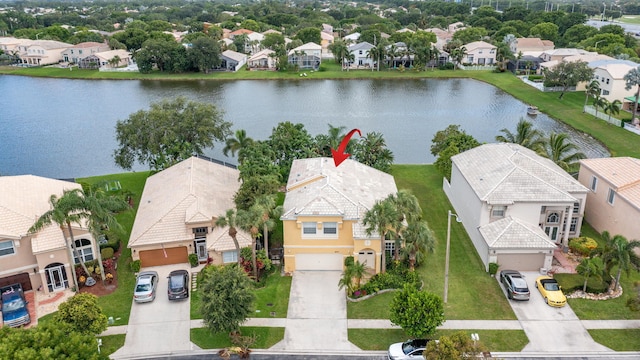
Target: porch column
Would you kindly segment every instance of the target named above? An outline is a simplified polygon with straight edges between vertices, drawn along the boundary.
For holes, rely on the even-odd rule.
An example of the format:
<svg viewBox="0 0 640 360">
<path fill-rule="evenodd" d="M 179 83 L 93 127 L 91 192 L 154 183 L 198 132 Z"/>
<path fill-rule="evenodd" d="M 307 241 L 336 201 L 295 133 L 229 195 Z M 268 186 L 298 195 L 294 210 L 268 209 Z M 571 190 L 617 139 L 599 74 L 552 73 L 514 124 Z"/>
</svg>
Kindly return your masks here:
<svg viewBox="0 0 640 360">
<path fill-rule="evenodd" d="M 572 207 L 565 207 L 565 214 L 564 218 L 565 218 L 563 233 L 562 244 L 564 248 L 568 248 L 568 237 L 570 228 L 572 209 Z"/>
</svg>

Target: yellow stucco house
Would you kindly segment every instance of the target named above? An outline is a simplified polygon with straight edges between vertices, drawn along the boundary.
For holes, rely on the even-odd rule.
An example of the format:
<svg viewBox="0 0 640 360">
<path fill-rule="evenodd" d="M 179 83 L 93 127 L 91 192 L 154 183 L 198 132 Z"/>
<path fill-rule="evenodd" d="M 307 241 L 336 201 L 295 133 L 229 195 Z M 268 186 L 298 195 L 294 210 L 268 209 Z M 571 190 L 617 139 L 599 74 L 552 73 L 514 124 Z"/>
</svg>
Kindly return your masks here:
<svg viewBox="0 0 640 360">
<path fill-rule="evenodd" d="M 368 236 L 362 222 L 364 215 L 377 202 L 398 191 L 392 176 L 353 160 L 348 159 L 336 167 L 332 158 L 299 159 L 293 162 L 287 185 L 282 217 L 284 237 L 284 272 L 292 272 L 298 270 L 333 270 L 342 271 L 345 257 L 351 256 L 378 272 L 380 268 L 380 236 L 376 232 Z M 388 251 L 392 250 L 394 243 L 390 241 L 384 246 Z"/>
</svg>

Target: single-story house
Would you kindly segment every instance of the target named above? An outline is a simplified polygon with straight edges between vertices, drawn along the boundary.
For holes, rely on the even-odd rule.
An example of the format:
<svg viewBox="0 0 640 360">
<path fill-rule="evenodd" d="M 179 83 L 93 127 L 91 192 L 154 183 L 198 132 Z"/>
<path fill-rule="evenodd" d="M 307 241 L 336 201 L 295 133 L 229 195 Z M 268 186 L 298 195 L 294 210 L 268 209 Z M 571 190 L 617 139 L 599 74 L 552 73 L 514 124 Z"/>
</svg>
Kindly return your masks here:
<svg viewBox="0 0 640 360">
<path fill-rule="evenodd" d="M 147 179 L 133 226 L 128 246 L 132 251 L 132 260 L 140 260 L 143 267 L 183 263 L 188 263 L 188 254 L 196 254 L 200 262 L 205 262 L 210 256 L 215 264 L 236 263 L 238 255 L 232 239 L 228 234 L 228 228 L 215 227 L 216 219 L 230 209 L 236 208 L 232 198 L 240 186 L 239 170 L 196 157 L 192 157 L 151 176 Z M 250 235 L 238 229 L 237 239 L 241 247 L 251 246 Z"/>
<path fill-rule="evenodd" d="M 247 55 L 245 54 L 230 50 L 224 50 L 221 55 L 222 63 L 219 67 L 230 71 L 237 71 L 245 65 L 247 61 Z"/>
<path fill-rule="evenodd" d="M 277 59 L 273 55 L 276 53 L 272 50 L 268 49 L 265 49 L 258 52 L 250 57 L 247 62 L 249 68 L 253 70 L 275 70 L 276 68 Z"/>
<path fill-rule="evenodd" d="M 284 237 L 284 270 L 289 273 L 298 270 L 333 270 L 342 271 L 345 257 L 351 256 L 376 272 L 380 271 L 381 251 L 380 237 L 376 232 L 368 236 L 362 221 L 365 214 L 377 202 L 398 191 L 392 176 L 353 160 L 348 159 L 336 167 L 332 158 L 320 157 L 316 158 L 294 160 L 287 184 L 282 216 Z M 386 241 L 385 246 L 386 251 L 393 251 L 394 241 Z"/>
<path fill-rule="evenodd" d="M 452 157 L 451 181 L 444 180 L 443 188 L 487 269 L 490 263 L 498 263 L 501 268 L 510 268 L 518 270 L 550 269 L 555 248 L 568 246 L 568 239 L 579 236 L 586 202 L 588 189 L 551 161 L 520 145 L 507 143 L 481 145 Z"/>
</svg>

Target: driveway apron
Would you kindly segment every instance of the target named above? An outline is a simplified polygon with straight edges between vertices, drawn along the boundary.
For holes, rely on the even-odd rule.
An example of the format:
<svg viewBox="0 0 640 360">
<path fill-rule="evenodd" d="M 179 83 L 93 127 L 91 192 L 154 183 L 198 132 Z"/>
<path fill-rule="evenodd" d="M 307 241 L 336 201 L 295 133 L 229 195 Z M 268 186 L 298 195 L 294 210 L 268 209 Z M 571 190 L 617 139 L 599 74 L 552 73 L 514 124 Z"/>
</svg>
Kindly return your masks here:
<svg viewBox="0 0 640 360">
<path fill-rule="evenodd" d="M 177 351 L 192 350 L 192 345 L 190 341 L 190 303 L 188 299 L 169 301 L 167 296 L 168 284 L 167 277 L 171 271 L 181 269 L 188 270 L 188 266 L 181 264 L 143 268 L 144 271 L 151 270 L 158 271 L 159 281 L 155 300 L 148 303 L 133 303 L 131 310 L 125 341 L 125 345 L 110 357 L 114 359 L 158 353 L 171 353 Z"/>
<path fill-rule="evenodd" d="M 540 274 L 536 272 L 522 272 L 527 282 L 531 294 L 529 301 L 518 301 L 508 300 L 529 339 L 529 343 L 521 352 L 534 352 L 592 352 L 613 351 L 608 348 L 595 342 L 568 304 L 560 308 L 551 307 L 545 303 L 543 298 L 535 286 L 535 280 Z M 504 287 L 500 284 L 504 292 Z"/>
<path fill-rule="evenodd" d="M 345 351 L 356 351 L 361 350 L 348 341 L 347 327 L 346 298 L 344 290 L 338 290 L 338 283 L 342 273 L 338 271 L 296 271 L 293 276 L 284 339 L 270 349 L 309 351 L 321 352 L 341 350 Z"/>
</svg>

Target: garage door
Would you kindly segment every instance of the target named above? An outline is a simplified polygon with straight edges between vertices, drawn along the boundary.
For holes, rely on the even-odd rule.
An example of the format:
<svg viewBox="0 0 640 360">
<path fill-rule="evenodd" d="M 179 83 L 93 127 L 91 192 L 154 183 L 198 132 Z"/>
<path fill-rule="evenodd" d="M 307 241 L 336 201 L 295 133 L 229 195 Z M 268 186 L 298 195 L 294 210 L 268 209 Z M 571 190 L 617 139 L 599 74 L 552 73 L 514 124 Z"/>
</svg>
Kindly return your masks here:
<svg viewBox="0 0 640 360">
<path fill-rule="evenodd" d="M 22 273 L 6 277 L 0 278 L 0 287 L 11 285 L 18 283 L 20 283 L 24 291 L 32 290 L 31 282 L 28 273 Z"/>
<path fill-rule="evenodd" d="M 296 254 L 295 259 L 296 266 L 296 270 L 332 270 L 343 271 L 343 254 Z"/>
<path fill-rule="evenodd" d="M 497 256 L 497 261 L 499 265 L 501 270 L 508 269 L 516 270 L 521 271 L 539 271 L 540 268 L 544 266 L 545 254 L 501 254 Z"/>
<path fill-rule="evenodd" d="M 141 266 L 145 267 L 167 265 L 173 264 L 186 263 L 188 262 L 188 255 L 186 247 L 177 247 L 175 248 L 167 248 L 163 249 L 153 250 L 140 251 Z"/>
</svg>

